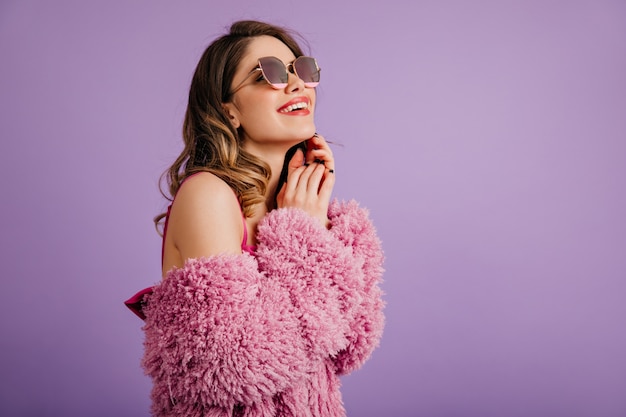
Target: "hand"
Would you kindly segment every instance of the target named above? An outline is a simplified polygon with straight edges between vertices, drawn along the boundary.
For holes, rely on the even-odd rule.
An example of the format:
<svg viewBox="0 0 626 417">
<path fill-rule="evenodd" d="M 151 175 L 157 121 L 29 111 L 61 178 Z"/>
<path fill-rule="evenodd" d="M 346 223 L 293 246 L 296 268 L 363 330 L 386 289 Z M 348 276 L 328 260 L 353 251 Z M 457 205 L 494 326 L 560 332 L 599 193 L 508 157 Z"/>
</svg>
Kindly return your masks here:
<svg viewBox="0 0 626 417">
<path fill-rule="evenodd" d="M 326 173 L 334 173 L 334 161 L 333 154 L 328 144 L 322 136 L 316 133 L 312 138 L 306 141 L 307 147 L 306 163 L 310 164 L 316 161 L 322 161 L 326 168 L 328 169 Z"/>
<path fill-rule="evenodd" d="M 307 150 L 306 155 L 298 149 L 288 164 L 287 180 L 277 195 L 277 207 L 296 207 L 304 210 L 314 217 L 320 220 L 321 224 L 327 227 L 329 223 L 327 215 L 330 200 L 335 181 L 334 170 L 334 161 L 332 152 L 323 137 L 316 135 L 307 141 Z"/>
</svg>

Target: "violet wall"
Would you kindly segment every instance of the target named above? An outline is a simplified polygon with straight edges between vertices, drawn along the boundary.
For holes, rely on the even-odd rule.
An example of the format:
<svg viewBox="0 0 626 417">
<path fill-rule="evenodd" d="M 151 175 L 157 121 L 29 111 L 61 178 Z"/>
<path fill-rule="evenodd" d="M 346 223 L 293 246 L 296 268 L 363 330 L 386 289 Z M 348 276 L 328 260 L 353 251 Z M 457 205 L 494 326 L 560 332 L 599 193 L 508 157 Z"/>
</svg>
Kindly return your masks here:
<svg viewBox="0 0 626 417">
<path fill-rule="evenodd" d="M 0 416 L 148 416 L 150 382 L 139 368 L 142 345 L 141 322 L 124 308 L 122 300 L 159 279 L 160 242 L 150 219 L 166 205 L 156 189 L 157 178 L 179 151 L 181 122 L 192 71 L 204 47 L 234 20 L 253 17 L 293 27 L 307 38 L 324 71 L 318 102 L 318 130 L 337 144 L 337 198 L 355 198 L 370 208 L 386 250 L 387 328 L 381 345 L 363 369 L 344 379 L 344 399 L 350 416 L 444 417 L 561 416 L 625 417 L 626 411 L 626 75 L 626 3 L 622 1 L 288 1 L 3 1 L 0 5 L 0 120 L 2 197 L 0 223 L 2 286 L 0 293 Z"/>
</svg>

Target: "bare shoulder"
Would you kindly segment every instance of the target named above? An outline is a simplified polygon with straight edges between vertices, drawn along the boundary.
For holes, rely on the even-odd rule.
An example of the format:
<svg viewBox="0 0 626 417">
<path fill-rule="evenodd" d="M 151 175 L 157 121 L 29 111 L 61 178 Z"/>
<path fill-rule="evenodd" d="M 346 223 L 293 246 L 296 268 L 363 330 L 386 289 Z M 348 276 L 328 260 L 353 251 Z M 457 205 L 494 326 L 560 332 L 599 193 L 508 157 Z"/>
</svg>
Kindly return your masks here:
<svg viewBox="0 0 626 417">
<path fill-rule="evenodd" d="M 242 216 L 238 201 L 234 192 L 225 182 L 213 174 L 206 172 L 201 172 L 187 179 L 179 189 L 171 210 L 168 227 L 168 238 L 170 245 L 166 245 L 166 251 L 173 246 L 179 253 L 183 261 L 189 258 L 205 257 L 222 253 L 240 253 L 243 230 L 242 221 Z"/>
<path fill-rule="evenodd" d="M 188 178 L 178 190 L 173 207 L 176 206 L 200 205 L 206 208 L 217 208 L 222 204 L 238 207 L 237 199 L 232 189 L 221 179 L 215 175 L 209 172 L 200 172 Z"/>
</svg>

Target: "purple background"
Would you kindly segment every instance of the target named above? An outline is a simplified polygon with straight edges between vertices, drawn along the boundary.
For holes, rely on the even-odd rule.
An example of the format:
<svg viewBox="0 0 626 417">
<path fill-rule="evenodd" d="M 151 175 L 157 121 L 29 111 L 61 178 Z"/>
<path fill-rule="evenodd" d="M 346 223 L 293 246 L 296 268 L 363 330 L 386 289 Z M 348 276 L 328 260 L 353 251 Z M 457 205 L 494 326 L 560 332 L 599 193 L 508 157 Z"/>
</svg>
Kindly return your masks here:
<svg viewBox="0 0 626 417">
<path fill-rule="evenodd" d="M 258 18 L 289 26 L 304 34 L 324 70 L 317 112 L 317 129 L 335 143 L 338 179 L 336 197 L 355 198 L 370 208 L 386 250 L 387 327 L 381 346 L 362 370 L 344 379 L 343 395 L 350 416 L 496 417 L 509 416 L 626 416 L 626 76 L 626 2 L 622 1 L 419 1 L 341 2 L 336 0 L 216 2 L 198 1 L 3 1 L 0 5 L 0 125 L 2 174 L 0 328 L 0 416 L 148 416 L 150 382 L 138 367 L 142 349 L 141 322 L 124 308 L 122 300 L 159 279 L 160 242 L 150 219 L 165 207 L 156 187 L 158 177 L 180 150 L 180 128 L 192 71 L 204 47 L 235 19 Z"/>
</svg>

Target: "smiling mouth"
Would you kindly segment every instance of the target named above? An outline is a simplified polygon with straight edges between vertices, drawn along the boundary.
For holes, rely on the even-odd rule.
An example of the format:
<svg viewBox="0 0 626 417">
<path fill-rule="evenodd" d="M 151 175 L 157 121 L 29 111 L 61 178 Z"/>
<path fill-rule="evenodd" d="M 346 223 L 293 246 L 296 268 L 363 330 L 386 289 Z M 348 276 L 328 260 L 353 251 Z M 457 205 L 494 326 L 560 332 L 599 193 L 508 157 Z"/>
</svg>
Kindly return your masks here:
<svg viewBox="0 0 626 417">
<path fill-rule="evenodd" d="M 304 102 L 299 102 L 294 104 L 293 104 L 286 107 L 280 110 L 281 113 L 287 113 L 298 110 L 307 109 L 308 107 L 308 103 Z"/>
</svg>

